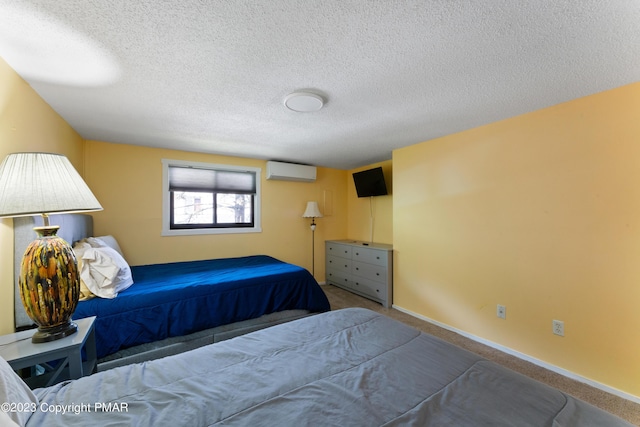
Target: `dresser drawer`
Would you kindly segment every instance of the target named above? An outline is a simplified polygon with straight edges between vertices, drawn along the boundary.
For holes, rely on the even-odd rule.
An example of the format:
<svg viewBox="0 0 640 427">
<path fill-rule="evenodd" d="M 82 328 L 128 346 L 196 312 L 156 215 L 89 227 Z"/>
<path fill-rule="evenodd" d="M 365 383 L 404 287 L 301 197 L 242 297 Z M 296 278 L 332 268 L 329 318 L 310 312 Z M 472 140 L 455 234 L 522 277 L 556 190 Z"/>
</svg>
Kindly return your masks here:
<svg viewBox="0 0 640 427">
<path fill-rule="evenodd" d="M 333 270 L 339 272 L 350 273 L 352 268 L 352 262 L 350 259 L 342 258 L 338 256 L 330 255 L 326 255 L 326 266 L 327 270 Z"/>
<path fill-rule="evenodd" d="M 339 256 L 339 257 L 351 259 L 352 255 L 352 246 L 345 245 L 331 242 L 327 242 L 326 249 L 327 255 Z"/>
<path fill-rule="evenodd" d="M 348 275 L 342 273 L 338 271 L 326 271 L 326 281 L 333 283 L 342 287 L 346 287 L 350 288 L 352 287 Z"/>
<path fill-rule="evenodd" d="M 377 250 L 364 247 L 353 247 L 352 250 L 352 259 L 355 260 L 366 263 L 378 265 L 385 267 L 389 266 L 388 265 L 388 252 L 386 251 Z"/>
<path fill-rule="evenodd" d="M 366 279 L 377 282 L 386 283 L 387 279 L 387 271 L 389 270 L 384 267 L 365 263 L 356 261 L 352 261 L 352 267 L 351 271 L 353 275 L 365 278 Z"/>
<path fill-rule="evenodd" d="M 358 277 L 353 277 L 351 284 L 351 288 L 360 293 L 374 299 L 378 301 L 382 301 L 386 299 L 386 286 L 381 283 L 374 283 L 366 279 Z"/>
</svg>

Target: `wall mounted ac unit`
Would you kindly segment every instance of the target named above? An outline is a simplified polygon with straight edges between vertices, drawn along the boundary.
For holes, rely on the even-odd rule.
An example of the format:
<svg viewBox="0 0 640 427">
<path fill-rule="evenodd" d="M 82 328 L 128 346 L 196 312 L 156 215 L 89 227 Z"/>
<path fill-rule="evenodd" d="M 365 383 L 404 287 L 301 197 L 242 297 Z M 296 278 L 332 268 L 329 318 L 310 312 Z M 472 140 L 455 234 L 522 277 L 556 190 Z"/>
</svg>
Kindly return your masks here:
<svg viewBox="0 0 640 427">
<path fill-rule="evenodd" d="M 271 161 L 267 161 L 266 176 L 267 180 L 279 180 L 305 182 L 315 182 L 316 178 L 316 166 L 311 166 L 303 165 Z"/>
</svg>

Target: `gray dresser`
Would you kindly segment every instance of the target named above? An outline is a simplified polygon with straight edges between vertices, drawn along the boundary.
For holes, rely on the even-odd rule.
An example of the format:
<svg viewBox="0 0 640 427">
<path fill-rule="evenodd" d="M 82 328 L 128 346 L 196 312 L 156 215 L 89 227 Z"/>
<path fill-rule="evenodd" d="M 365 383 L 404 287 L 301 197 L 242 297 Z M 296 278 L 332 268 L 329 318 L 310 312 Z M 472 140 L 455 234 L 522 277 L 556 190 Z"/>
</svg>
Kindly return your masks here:
<svg viewBox="0 0 640 427">
<path fill-rule="evenodd" d="M 393 252 L 392 245 L 351 240 L 330 240 L 325 242 L 326 248 L 326 283 L 332 284 L 372 300 L 379 302 L 386 308 L 390 308 L 392 303 L 393 263 Z"/>
</svg>

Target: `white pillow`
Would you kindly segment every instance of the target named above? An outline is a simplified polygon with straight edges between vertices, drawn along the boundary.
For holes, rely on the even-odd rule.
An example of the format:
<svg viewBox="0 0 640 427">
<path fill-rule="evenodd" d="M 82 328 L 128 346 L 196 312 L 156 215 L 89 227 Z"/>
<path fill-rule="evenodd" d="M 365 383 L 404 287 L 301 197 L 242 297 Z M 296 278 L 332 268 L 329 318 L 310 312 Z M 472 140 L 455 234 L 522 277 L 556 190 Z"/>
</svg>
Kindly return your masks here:
<svg viewBox="0 0 640 427">
<path fill-rule="evenodd" d="M 106 236 L 94 237 L 90 237 L 85 240 L 93 247 L 105 247 L 105 246 L 113 248 L 115 250 L 124 258 L 124 255 L 116 239 L 111 235 L 104 235 Z"/>
<path fill-rule="evenodd" d="M 93 247 L 87 242 L 83 240 L 74 245 L 74 250 L 78 259 L 79 268 L 81 281 L 91 293 L 103 298 L 115 298 L 119 293 L 132 285 L 133 281 L 130 267 L 119 253 L 114 249 L 108 246 L 100 247 Z"/>
<path fill-rule="evenodd" d="M 23 407 L 37 407 L 39 402 L 37 398 L 31 390 L 4 359 L 0 357 L 0 403 L 19 404 Z M 7 412 L 8 417 L 18 425 L 23 426 L 26 424 L 32 412 L 28 411 L 23 411 L 19 412 Z M 4 421 L 2 417 L 0 417 L 0 421 Z M 1 425 L 5 426 L 4 422 Z"/>
</svg>

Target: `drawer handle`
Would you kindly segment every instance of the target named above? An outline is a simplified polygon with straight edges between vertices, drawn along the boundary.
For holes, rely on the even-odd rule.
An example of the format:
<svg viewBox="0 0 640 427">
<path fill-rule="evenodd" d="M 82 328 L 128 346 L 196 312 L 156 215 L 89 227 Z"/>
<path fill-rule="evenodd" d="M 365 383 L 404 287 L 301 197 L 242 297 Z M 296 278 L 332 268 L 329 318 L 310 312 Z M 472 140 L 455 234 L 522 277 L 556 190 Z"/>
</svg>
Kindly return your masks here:
<svg viewBox="0 0 640 427">
<path fill-rule="evenodd" d="M 355 271 L 359 271 L 359 268 L 358 267 L 354 268 L 357 270 Z"/>
<path fill-rule="evenodd" d="M 359 256 L 359 254 L 360 253 L 356 252 L 356 256 Z"/>
<path fill-rule="evenodd" d="M 380 274 L 378 273 L 375 274 L 378 276 L 380 276 Z"/>
<path fill-rule="evenodd" d="M 375 258 L 379 260 L 381 258 L 378 256 Z"/>
</svg>

